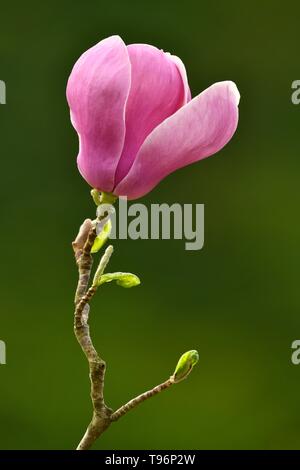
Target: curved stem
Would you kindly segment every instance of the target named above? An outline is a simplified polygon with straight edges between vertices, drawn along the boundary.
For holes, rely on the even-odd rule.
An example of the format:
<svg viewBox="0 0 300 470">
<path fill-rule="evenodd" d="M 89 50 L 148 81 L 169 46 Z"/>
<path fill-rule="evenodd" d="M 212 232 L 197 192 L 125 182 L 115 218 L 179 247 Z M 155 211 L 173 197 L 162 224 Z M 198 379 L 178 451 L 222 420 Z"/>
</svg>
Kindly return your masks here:
<svg viewBox="0 0 300 470">
<path fill-rule="evenodd" d="M 98 354 L 93 344 L 91 337 L 88 323 L 89 311 L 89 307 L 88 303 L 95 292 L 97 288 L 92 287 L 87 291 L 93 260 L 90 252 L 96 237 L 96 228 L 92 227 L 89 231 L 83 248 L 78 256 L 77 249 L 82 249 L 73 245 L 78 266 L 79 274 L 79 279 L 75 297 L 75 306 L 74 329 L 75 335 L 88 361 L 91 386 L 91 396 L 93 407 L 93 416 L 84 436 L 76 450 L 84 450 L 89 449 L 94 442 L 110 424 L 110 416 L 113 411 L 105 405 L 103 391 L 106 365 L 104 360 Z"/>
<path fill-rule="evenodd" d="M 162 391 L 168 389 L 172 384 L 173 386 L 174 382 L 171 377 L 169 379 L 153 388 L 153 389 L 147 391 L 131 400 L 127 403 L 114 412 L 110 417 L 111 421 L 116 421 L 127 413 L 134 408 L 146 400 L 154 396 Z"/>
</svg>

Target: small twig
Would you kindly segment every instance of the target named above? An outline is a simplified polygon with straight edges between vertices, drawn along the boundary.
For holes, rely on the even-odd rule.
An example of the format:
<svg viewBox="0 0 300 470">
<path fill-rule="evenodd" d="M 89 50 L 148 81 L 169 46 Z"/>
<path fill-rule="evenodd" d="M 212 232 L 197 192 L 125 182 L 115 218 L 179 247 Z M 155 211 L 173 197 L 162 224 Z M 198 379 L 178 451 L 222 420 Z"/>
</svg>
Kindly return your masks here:
<svg viewBox="0 0 300 470">
<path fill-rule="evenodd" d="M 116 421 L 127 413 L 134 408 L 146 400 L 167 389 L 172 385 L 174 384 L 174 381 L 170 377 L 169 379 L 153 388 L 153 389 L 147 391 L 131 400 L 127 403 L 114 412 L 110 417 L 111 421 Z"/>
<path fill-rule="evenodd" d="M 111 245 L 109 245 L 105 251 L 101 259 L 98 267 L 95 274 L 93 282 L 93 287 L 95 287 L 100 279 L 109 262 L 111 256 L 113 252 L 113 246 Z"/>
</svg>

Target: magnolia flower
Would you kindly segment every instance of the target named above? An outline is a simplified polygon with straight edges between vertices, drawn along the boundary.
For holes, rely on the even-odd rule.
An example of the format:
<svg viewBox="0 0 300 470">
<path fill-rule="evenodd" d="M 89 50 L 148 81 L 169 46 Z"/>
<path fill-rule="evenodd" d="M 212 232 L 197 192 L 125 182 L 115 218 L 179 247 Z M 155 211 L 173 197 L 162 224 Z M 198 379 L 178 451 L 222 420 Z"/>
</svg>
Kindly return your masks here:
<svg viewBox="0 0 300 470">
<path fill-rule="evenodd" d="M 235 84 L 230 81 L 215 83 L 193 99 L 191 97 L 184 65 L 179 58 L 147 44 L 134 44 L 126 46 L 119 36 L 112 36 L 100 42 L 85 52 L 75 64 L 68 81 L 67 90 L 67 97 L 71 113 L 71 121 L 79 136 L 79 153 L 77 161 L 79 170 L 84 178 L 93 188 L 119 196 L 126 196 L 130 199 L 136 199 L 151 191 L 160 181 L 173 171 L 214 154 L 224 147 L 234 134 L 238 121 L 238 113 L 239 93 Z"/>
</svg>

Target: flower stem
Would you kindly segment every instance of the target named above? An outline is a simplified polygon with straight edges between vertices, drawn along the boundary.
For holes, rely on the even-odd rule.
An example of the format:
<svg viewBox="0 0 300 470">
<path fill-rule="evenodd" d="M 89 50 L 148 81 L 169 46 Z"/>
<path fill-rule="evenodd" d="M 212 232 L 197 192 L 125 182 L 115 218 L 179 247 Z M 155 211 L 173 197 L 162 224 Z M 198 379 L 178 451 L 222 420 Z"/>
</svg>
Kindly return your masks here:
<svg viewBox="0 0 300 470">
<path fill-rule="evenodd" d="M 92 341 L 88 324 L 89 310 L 89 302 L 97 289 L 93 287 L 87 289 L 93 262 L 91 251 L 96 235 L 96 226 L 91 226 L 87 234 L 83 249 L 73 244 L 75 255 L 77 262 L 79 274 L 79 279 L 75 297 L 75 305 L 74 328 L 75 335 L 88 361 L 91 386 L 91 396 L 93 407 L 93 416 L 84 436 L 78 445 L 77 450 L 88 450 L 94 442 L 110 424 L 110 417 L 112 410 L 105 405 L 103 392 L 105 372 L 106 366 L 105 361 L 100 357 L 95 348 Z M 80 254 L 77 250 L 81 250 Z"/>
</svg>

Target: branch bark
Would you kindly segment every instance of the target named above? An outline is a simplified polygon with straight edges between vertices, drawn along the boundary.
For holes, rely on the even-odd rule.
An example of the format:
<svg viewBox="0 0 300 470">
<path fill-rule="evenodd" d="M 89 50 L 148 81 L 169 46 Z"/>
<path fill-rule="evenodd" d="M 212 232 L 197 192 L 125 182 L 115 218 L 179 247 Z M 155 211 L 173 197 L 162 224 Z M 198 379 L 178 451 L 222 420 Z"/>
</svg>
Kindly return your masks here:
<svg viewBox="0 0 300 470">
<path fill-rule="evenodd" d="M 98 288 L 94 283 L 96 279 L 100 278 L 108 262 L 113 250 L 112 245 L 107 248 L 101 260 L 91 287 L 88 287 L 93 261 L 91 252 L 96 236 L 96 224 L 89 219 L 86 219 L 80 228 L 79 232 L 75 240 L 72 244 L 79 273 L 79 278 L 75 296 L 74 332 L 77 339 L 87 359 L 89 366 L 89 374 L 91 385 L 91 397 L 93 408 L 93 413 L 91 421 L 76 450 L 86 450 L 90 448 L 98 437 L 112 424 L 137 406 L 146 400 L 169 388 L 174 382 L 173 376 L 161 384 L 129 401 L 114 412 L 105 404 L 104 397 L 104 384 L 106 365 L 105 361 L 98 353 L 92 342 L 88 321 L 90 308 L 89 303 Z"/>
<path fill-rule="evenodd" d="M 150 390 L 145 392 L 131 400 L 127 403 L 114 412 L 110 417 L 111 421 L 116 421 L 130 411 L 146 400 L 167 389 L 175 383 L 170 377 L 169 379 Z"/>
<path fill-rule="evenodd" d="M 92 225 L 85 233 L 86 241 L 82 237 L 78 246 L 77 238 L 73 245 L 79 273 L 79 279 L 75 296 L 75 308 L 74 327 L 75 335 L 88 361 L 91 386 L 91 396 L 93 407 L 93 416 L 84 436 L 78 445 L 77 450 L 88 450 L 94 442 L 110 424 L 110 417 L 112 410 L 105 405 L 103 392 L 105 372 L 106 366 L 105 361 L 100 357 L 95 348 L 92 341 L 88 324 L 89 310 L 89 301 L 97 289 L 92 287 L 88 290 L 88 284 L 93 262 L 91 251 L 96 235 L 96 227 Z M 82 247 L 83 241 L 85 246 Z"/>
</svg>

